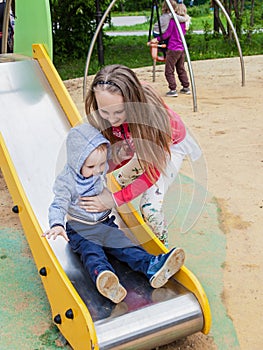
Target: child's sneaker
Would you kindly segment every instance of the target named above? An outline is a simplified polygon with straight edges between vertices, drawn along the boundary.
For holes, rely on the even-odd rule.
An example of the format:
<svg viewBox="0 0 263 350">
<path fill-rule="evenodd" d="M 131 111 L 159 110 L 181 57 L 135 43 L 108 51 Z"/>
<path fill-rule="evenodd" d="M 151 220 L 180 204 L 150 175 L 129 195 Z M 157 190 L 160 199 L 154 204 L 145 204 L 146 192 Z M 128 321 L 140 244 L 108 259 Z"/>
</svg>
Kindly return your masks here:
<svg viewBox="0 0 263 350">
<path fill-rule="evenodd" d="M 127 293 L 126 289 L 121 285 L 117 276 L 112 272 L 108 270 L 105 270 L 99 274 L 96 280 L 96 286 L 99 292 L 104 296 L 112 301 L 116 304 L 120 302 L 126 297 Z"/>
<path fill-rule="evenodd" d="M 181 93 L 189 95 L 191 94 L 191 92 L 190 88 L 183 88 L 180 90 L 180 94 Z"/>
<path fill-rule="evenodd" d="M 168 282 L 169 278 L 173 276 L 182 266 L 184 262 L 185 258 L 185 254 L 182 248 L 173 248 L 170 252 L 166 254 L 162 254 L 152 258 L 149 265 L 147 272 L 147 276 L 152 287 L 155 288 L 160 288 Z"/>
<path fill-rule="evenodd" d="M 165 94 L 167 95 L 165 96 L 170 97 L 177 97 L 178 95 L 177 91 L 175 90 L 171 90 Z"/>
</svg>

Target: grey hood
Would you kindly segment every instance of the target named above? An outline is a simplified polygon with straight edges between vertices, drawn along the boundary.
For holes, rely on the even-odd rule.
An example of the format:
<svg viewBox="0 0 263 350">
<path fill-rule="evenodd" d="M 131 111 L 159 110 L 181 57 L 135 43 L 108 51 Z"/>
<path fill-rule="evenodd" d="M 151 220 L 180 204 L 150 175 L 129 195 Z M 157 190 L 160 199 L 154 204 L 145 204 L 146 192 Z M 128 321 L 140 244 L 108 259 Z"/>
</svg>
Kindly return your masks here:
<svg viewBox="0 0 263 350">
<path fill-rule="evenodd" d="M 67 148 L 67 164 L 76 174 L 81 176 L 80 171 L 85 160 L 99 145 L 107 143 L 109 148 L 109 141 L 96 129 L 89 124 L 85 123 L 71 129 L 68 135 L 66 144 Z"/>
</svg>

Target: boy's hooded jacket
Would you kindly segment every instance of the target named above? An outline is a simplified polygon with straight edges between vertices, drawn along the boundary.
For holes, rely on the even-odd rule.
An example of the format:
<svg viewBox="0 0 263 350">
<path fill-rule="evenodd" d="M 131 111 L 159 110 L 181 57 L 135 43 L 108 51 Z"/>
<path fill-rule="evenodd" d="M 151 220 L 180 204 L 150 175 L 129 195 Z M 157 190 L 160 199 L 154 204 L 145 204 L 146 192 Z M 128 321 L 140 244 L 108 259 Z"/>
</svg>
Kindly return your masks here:
<svg viewBox="0 0 263 350">
<path fill-rule="evenodd" d="M 80 172 L 85 160 L 100 144 L 107 144 L 108 150 L 110 143 L 99 131 L 87 123 L 85 123 L 71 129 L 68 135 L 66 144 L 67 152 L 67 163 L 62 171 L 56 179 L 53 189 L 55 196 L 53 201 L 49 209 L 49 223 L 50 227 L 57 225 L 65 226 L 65 218 L 67 214 L 79 221 L 96 222 L 107 216 L 110 212 L 109 210 L 98 213 L 90 213 L 79 207 L 78 202 L 80 196 L 95 196 L 102 192 L 103 189 L 106 185 L 105 176 L 109 167 L 106 166 L 103 174 L 94 176 L 87 178 L 83 177 Z"/>
</svg>

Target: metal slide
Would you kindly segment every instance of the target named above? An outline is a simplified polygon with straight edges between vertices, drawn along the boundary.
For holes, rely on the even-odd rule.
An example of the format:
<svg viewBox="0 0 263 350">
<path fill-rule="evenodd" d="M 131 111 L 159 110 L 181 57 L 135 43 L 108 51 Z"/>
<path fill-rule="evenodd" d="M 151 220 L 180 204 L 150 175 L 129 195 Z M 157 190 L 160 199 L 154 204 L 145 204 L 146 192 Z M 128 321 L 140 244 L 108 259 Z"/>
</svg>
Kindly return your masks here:
<svg viewBox="0 0 263 350">
<path fill-rule="evenodd" d="M 60 236 L 57 240 L 49 242 L 40 235 L 48 228 L 47 211 L 53 197 L 52 188 L 55 176 L 62 167 L 65 159 L 65 143 L 66 135 L 70 127 L 81 122 L 81 118 L 66 89 L 42 45 L 33 45 L 33 58 L 16 55 L 0 55 L 0 93 L 1 113 L 0 136 L 0 165 L 22 225 L 45 289 L 51 307 L 53 320 L 74 350 L 93 349 L 150 349 L 200 331 L 206 334 L 210 331 L 211 319 L 209 304 L 202 287 L 196 277 L 184 266 L 167 285 L 160 289 L 152 289 L 144 276 L 130 270 L 124 265 L 112 260 L 121 281 L 128 291 L 127 298 L 117 306 L 99 294 L 81 264 L 78 257 L 70 249 L 67 243 Z M 165 251 L 165 247 L 157 240 L 131 205 L 126 205 L 118 219 L 120 224 L 131 237 L 139 242 L 150 252 L 156 254 Z M 117 185 L 112 181 L 112 188 Z"/>
</svg>

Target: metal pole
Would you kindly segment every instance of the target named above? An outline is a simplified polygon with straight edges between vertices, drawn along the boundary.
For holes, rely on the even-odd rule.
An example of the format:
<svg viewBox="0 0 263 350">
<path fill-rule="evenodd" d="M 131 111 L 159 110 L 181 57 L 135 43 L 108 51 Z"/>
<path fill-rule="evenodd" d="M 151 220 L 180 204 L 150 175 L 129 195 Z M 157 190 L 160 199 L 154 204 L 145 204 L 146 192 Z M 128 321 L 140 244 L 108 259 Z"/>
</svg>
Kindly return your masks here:
<svg viewBox="0 0 263 350">
<path fill-rule="evenodd" d="M 97 27 L 90 45 L 86 61 L 83 83 L 83 99 L 85 99 L 86 93 L 86 87 L 88 71 L 91 57 L 96 40 L 101 29 L 104 23 L 107 16 L 111 9 L 114 5 L 117 0 L 113 0 L 105 12 L 100 21 Z"/>
<path fill-rule="evenodd" d="M 104 53 L 103 46 L 102 35 L 102 31 L 100 30 L 98 34 L 98 39 L 97 43 L 98 51 L 98 60 L 100 65 L 104 65 Z M 96 0 L 96 21 L 97 27 L 101 19 L 101 14 L 99 0 Z"/>
<path fill-rule="evenodd" d="M 246 85 L 245 84 L 245 75 L 244 62 L 242 54 L 242 51 L 237 34 L 232 22 L 227 12 L 224 7 L 219 0 L 213 0 L 216 2 L 223 12 L 231 28 L 234 35 L 239 53 L 241 66 L 242 82 L 242 86 Z"/>
<path fill-rule="evenodd" d="M 8 29 L 10 18 L 10 12 L 12 0 L 7 0 L 6 3 L 5 8 L 3 21 L 2 36 L 2 54 L 7 53 L 7 47 L 8 33 Z"/>
<path fill-rule="evenodd" d="M 194 77 L 192 68 L 191 63 L 190 57 L 188 49 L 179 21 L 171 4 L 169 0 L 166 0 L 166 2 L 172 14 L 179 32 L 185 51 L 188 64 L 189 73 L 192 87 L 192 94 L 193 98 L 194 112 L 198 111 L 197 110 L 196 91 Z"/>
<path fill-rule="evenodd" d="M 219 25 L 218 21 L 219 15 L 219 8 L 217 4 L 216 4 L 214 0 L 213 0 L 212 4 L 213 2 L 214 14 L 214 31 L 218 33 L 219 33 Z"/>
</svg>

